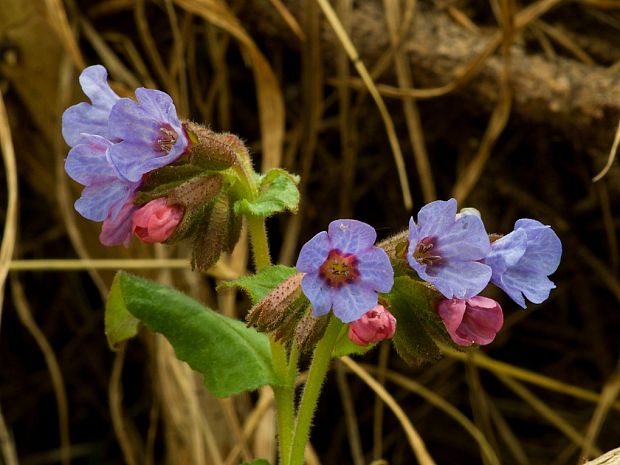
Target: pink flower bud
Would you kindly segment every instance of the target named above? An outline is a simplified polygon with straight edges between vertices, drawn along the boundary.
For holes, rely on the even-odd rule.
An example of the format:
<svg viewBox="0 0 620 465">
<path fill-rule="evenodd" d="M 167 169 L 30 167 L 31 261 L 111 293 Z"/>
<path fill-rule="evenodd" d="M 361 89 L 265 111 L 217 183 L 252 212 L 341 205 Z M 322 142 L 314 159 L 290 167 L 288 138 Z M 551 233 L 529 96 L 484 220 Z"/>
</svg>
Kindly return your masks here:
<svg viewBox="0 0 620 465">
<path fill-rule="evenodd" d="M 183 216 L 183 209 L 177 206 L 169 206 L 166 198 L 162 197 L 151 201 L 133 213 L 132 220 L 132 231 L 142 242 L 151 244 L 165 241 L 170 237 L 181 220 Z"/>
<path fill-rule="evenodd" d="M 445 299 L 439 302 L 437 309 L 439 315 L 443 321 L 449 334 L 455 343 L 462 346 L 470 346 L 474 344 L 485 345 L 492 342 L 503 324 L 503 314 L 500 304 L 492 299 L 480 296 L 475 296 L 467 300 L 455 299 Z"/>
<path fill-rule="evenodd" d="M 349 339 L 357 345 L 364 346 L 390 338 L 394 335 L 396 328 L 396 318 L 383 306 L 378 304 L 366 313 L 359 319 L 354 321 L 349 324 L 348 335 Z"/>
</svg>

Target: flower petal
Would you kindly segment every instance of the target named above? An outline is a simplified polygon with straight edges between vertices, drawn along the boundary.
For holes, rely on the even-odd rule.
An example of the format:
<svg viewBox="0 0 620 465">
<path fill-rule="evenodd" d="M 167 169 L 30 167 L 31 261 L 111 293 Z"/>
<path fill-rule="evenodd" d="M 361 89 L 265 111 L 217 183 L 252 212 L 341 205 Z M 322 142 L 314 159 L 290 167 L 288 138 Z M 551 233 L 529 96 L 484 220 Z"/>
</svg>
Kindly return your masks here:
<svg viewBox="0 0 620 465">
<path fill-rule="evenodd" d="M 332 291 L 333 309 L 334 313 L 342 322 L 347 323 L 351 322 L 360 318 L 378 303 L 378 297 L 375 291 L 365 286 L 363 282 L 361 283 L 352 283 L 341 287 Z"/>
<path fill-rule="evenodd" d="M 535 273 L 528 269 L 522 269 L 519 267 L 515 267 L 504 273 L 499 284 L 494 283 L 503 290 L 518 304 L 523 308 L 527 308 L 523 296 L 523 295 L 529 300 L 534 303 L 541 303 L 549 297 L 550 291 L 557 286 L 543 274 L 539 273 Z"/>
<path fill-rule="evenodd" d="M 65 161 L 65 170 L 70 177 L 83 185 L 87 185 L 104 182 L 108 182 L 108 178 L 115 178 L 116 174 L 114 169 L 107 161 L 106 154 L 112 143 L 103 137 L 91 135 L 88 135 L 83 138 L 82 142 L 71 149 Z"/>
<path fill-rule="evenodd" d="M 462 261 L 479 260 L 485 258 L 489 253 L 491 249 L 489 238 L 481 219 L 475 215 L 464 215 L 436 235 L 437 239 L 436 246 L 437 253 L 445 259 Z"/>
<path fill-rule="evenodd" d="M 332 306 L 332 289 L 318 276 L 318 272 L 308 273 L 302 278 L 301 285 L 303 292 L 311 303 L 313 315 L 318 317 L 328 313 Z"/>
<path fill-rule="evenodd" d="M 466 301 L 459 299 L 445 299 L 440 301 L 437 307 L 437 311 L 450 335 L 453 335 L 461 324 L 466 308 Z"/>
<path fill-rule="evenodd" d="M 497 333 L 503 325 L 503 313 L 500 305 L 492 299 L 481 296 L 476 296 L 467 300 L 467 307 L 461 324 L 456 333 L 460 338 L 465 339 L 481 345 L 485 345 L 490 343 L 494 340 Z"/>
<path fill-rule="evenodd" d="M 455 222 L 456 218 L 457 202 L 452 198 L 447 201 L 436 200 L 426 205 L 418 212 L 418 234 L 420 239 L 427 237 L 432 237 L 441 235 Z"/>
<path fill-rule="evenodd" d="M 377 236 L 374 228 L 368 224 L 355 220 L 345 219 L 342 219 L 331 222 L 328 228 L 328 236 L 333 248 L 337 249 L 344 253 L 357 254 L 367 250 L 374 245 Z"/>
<path fill-rule="evenodd" d="M 467 299 L 476 295 L 484 289 L 489 282 L 491 277 L 491 268 L 483 263 L 477 262 L 447 262 L 435 267 L 429 266 L 422 273 L 418 272 L 421 278 L 431 283 L 447 298 Z"/>
<path fill-rule="evenodd" d="M 133 200 L 129 199 L 122 207 L 115 218 L 108 217 L 103 223 L 99 239 L 102 244 L 106 246 L 114 246 L 123 244 L 127 248 L 131 239 L 132 218 L 133 214 L 138 207 L 133 204 Z"/>
<path fill-rule="evenodd" d="M 304 244 L 300 252 L 296 265 L 297 270 L 301 272 L 310 273 L 317 271 L 327 258 L 332 247 L 331 246 L 327 232 L 323 231 L 314 236 L 314 237 Z"/>
<path fill-rule="evenodd" d="M 110 113 L 109 122 L 109 130 L 112 135 L 122 140 L 131 142 L 155 149 L 154 145 L 160 135 L 161 121 L 155 117 L 160 115 L 152 115 L 134 101 L 128 98 L 122 98 L 115 104 Z"/>
<path fill-rule="evenodd" d="M 492 279 L 494 283 L 501 281 L 501 276 L 511 267 L 515 266 L 524 255 L 527 249 L 527 234 L 524 230 L 520 229 L 512 232 L 493 242 L 491 246 L 491 253 L 482 261 L 492 268 Z"/>
<path fill-rule="evenodd" d="M 101 65 L 93 65 L 84 69 L 80 75 L 79 80 L 80 84 L 85 95 L 89 97 L 94 106 L 106 109 L 109 111 L 119 98 L 119 97 L 110 87 L 108 83 L 108 74 L 106 69 Z"/>
<path fill-rule="evenodd" d="M 361 281 L 367 286 L 379 292 L 390 292 L 394 281 L 394 272 L 387 253 L 382 249 L 378 247 L 373 247 L 369 250 L 361 253 L 357 256 L 358 260 L 358 269 Z"/>
<path fill-rule="evenodd" d="M 527 251 L 517 265 L 521 268 L 533 270 L 548 275 L 556 271 L 560 263 L 562 252 L 562 247 L 560 239 L 551 227 L 543 225 L 539 221 L 528 219 L 520 219 L 515 225 L 516 230 L 524 230 L 527 235 Z"/>
<path fill-rule="evenodd" d="M 84 188 L 80 197 L 74 204 L 75 209 L 84 217 L 90 220 L 97 221 L 103 221 L 110 216 L 114 218 L 118 215 L 120 210 L 125 202 L 132 196 L 135 190 L 135 186 L 128 183 L 122 182 L 115 178 L 110 178 L 107 182 L 91 185 Z"/>
<path fill-rule="evenodd" d="M 112 146 L 108 152 L 109 157 L 115 168 L 122 177 L 128 181 L 133 182 L 139 182 L 144 174 L 167 165 L 175 161 L 178 157 L 172 154 L 162 155 L 162 153 L 140 143 L 126 142 L 124 141 Z"/>
</svg>

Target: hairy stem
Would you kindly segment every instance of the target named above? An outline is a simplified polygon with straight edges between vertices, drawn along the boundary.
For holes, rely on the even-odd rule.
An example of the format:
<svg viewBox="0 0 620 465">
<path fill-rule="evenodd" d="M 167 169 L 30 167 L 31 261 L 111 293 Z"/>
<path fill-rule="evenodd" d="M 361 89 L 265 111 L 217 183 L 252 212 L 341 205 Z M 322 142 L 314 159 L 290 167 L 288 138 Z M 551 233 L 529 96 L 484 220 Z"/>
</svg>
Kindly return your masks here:
<svg viewBox="0 0 620 465">
<path fill-rule="evenodd" d="M 313 416 L 316 408 L 322 385 L 329 367 L 333 348 L 343 327 L 340 321 L 336 318 L 332 316 L 323 338 L 319 342 L 316 347 L 306 383 L 304 389 L 298 412 L 297 420 L 293 437 L 289 465 L 303 465 L 304 461 L 304 451 L 309 438 L 310 429 Z"/>
</svg>

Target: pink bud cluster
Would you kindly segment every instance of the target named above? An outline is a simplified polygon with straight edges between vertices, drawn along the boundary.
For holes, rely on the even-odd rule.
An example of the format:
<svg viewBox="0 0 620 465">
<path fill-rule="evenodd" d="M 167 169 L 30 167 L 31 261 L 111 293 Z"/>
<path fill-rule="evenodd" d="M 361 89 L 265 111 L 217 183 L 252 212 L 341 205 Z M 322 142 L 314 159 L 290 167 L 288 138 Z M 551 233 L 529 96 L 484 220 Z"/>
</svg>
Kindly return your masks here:
<svg viewBox="0 0 620 465">
<path fill-rule="evenodd" d="M 169 206 L 166 198 L 162 197 L 149 202 L 134 212 L 132 216 L 132 233 L 143 242 L 149 244 L 162 242 L 168 239 L 173 233 L 183 217 L 183 209 L 175 205 Z"/>
<path fill-rule="evenodd" d="M 474 344 L 485 345 L 492 342 L 503 324 L 503 315 L 501 306 L 495 300 L 481 296 L 475 296 L 469 299 L 442 299 L 437 306 L 437 311 L 453 341 L 457 344 L 463 346 L 470 346 Z"/>
</svg>

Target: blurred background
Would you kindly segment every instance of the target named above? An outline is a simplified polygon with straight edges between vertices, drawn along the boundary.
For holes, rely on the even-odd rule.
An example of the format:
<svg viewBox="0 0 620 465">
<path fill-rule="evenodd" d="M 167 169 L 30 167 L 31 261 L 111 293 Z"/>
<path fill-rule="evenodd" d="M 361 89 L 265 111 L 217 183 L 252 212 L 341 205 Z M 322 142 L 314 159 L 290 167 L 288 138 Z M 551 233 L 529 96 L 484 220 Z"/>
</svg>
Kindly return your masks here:
<svg viewBox="0 0 620 465">
<path fill-rule="evenodd" d="M 246 240 L 209 276 L 190 272 L 187 248 L 143 245 L 105 249 L 98 243 L 99 225 L 84 220 L 72 209 L 81 189 L 62 170 L 68 149 L 60 134 L 60 115 L 68 106 L 85 100 L 77 81 L 84 66 L 100 63 L 107 67 L 114 90 L 126 97 L 139 85 L 164 90 L 174 98 L 180 116 L 240 135 L 252 149 L 256 167 L 281 166 L 301 176 L 302 204 L 298 215 L 274 218 L 268 223 L 274 260 L 294 264 L 300 245 L 337 218 L 353 217 L 377 227 L 380 239 L 400 231 L 427 201 L 456 197 L 460 205 L 479 208 L 489 232 L 508 233 L 518 218 L 532 217 L 552 226 L 562 239 L 564 254 L 549 301 L 523 310 L 499 292 L 489 291 L 503 306 L 507 323 L 493 344 L 468 356 L 449 353 L 432 365 L 406 366 L 387 343 L 358 360 L 396 399 L 411 423 L 403 425 L 363 381 L 337 361 L 326 385 L 314 425 L 308 464 L 417 463 L 406 432 L 413 424 L 437 464 L 577 464 L 620 445 L 620 284 L 618 247 L 620 171 L 611 151 L 620 118 L 620 0 L 434 0 L 331 0 L 295 0 L 0 0 L 0 142 L 3 158 L 0 216 L 3 226 L 0 271 L 0 461 L 10 464 L 154 464 L 235 465 L 256 456 L 275 458 L 275 430 L 268 390 L 220 400 L 206 394 L 200 378 L 178 360 L 165 340 L 146 331 L 117 352 L 109 351 L 103 331 L 103 302 L 115 270 L 123 268 L 175 286 L 228 315 L 242 317 L 249 305 L 242 295 L 214 293 L 217 280 L 246 272 L 248 249 Z"/>
</svg>

